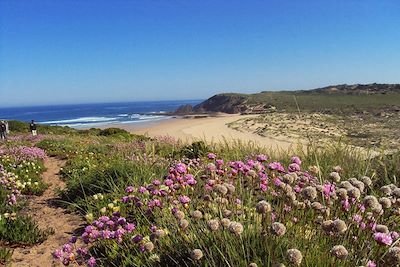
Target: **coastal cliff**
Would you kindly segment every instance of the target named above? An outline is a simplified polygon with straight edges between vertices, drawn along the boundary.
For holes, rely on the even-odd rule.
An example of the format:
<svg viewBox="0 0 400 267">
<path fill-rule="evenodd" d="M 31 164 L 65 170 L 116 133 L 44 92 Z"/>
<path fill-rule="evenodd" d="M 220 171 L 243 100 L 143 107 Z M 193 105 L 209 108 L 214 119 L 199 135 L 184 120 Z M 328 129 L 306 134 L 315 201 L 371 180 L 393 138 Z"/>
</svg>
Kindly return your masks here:
<svg viewBox="0 0 400 267">
<path fill-rule="evenodd" d="M 187 105 L 182 106 L 175 111 L 174 114 L 181 115 L 193 114 L 216 113 L 220 112 L 231 114 L 239 113 L 246 114 L 259 114 L 273 112 L 277 110 L 286 111 L 298 111 L 298 109 L 306 111 L 316 111 L 328 113 L 335 112 L 351 111 L 355 112 L 372 110 L 378 108 L 397 110 L 400 108 L 400 84 L 382 84 L 372 83 L 374 84 L 335 85 L 308 90 L 282 91 L 263 91 L 259 93 L 251 94 L 244 94 L 228 93 L 215 95 L 199 104 L 195 106 Z"/>
</svg>

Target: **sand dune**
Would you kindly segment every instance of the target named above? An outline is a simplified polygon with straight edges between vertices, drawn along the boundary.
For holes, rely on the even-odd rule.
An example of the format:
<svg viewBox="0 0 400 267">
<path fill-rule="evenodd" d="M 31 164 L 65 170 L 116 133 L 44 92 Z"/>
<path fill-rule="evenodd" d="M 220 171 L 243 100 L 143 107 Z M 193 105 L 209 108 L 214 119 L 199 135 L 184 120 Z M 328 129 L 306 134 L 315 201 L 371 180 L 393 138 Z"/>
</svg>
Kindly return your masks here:
<svg viewBox="0 0 400 267">
<path fill-rule="evenodd" d="M 173 137 L 178 138 L 184 141 L 188 141 L 205 140 L 211 142 L 217 142 L 225 140 L 240 140 L 244 142 L 253 142 L 258 145 L 267 147 L 285 149 L 285 150 L 297 144 L 298 140 L 291 140 L 287 138 L 265 137 L 241 129 L 235 130 L 228 127 L 227 124 L 243 118 L 255 116 L 257 115 L 221 115 L 216 117 L 196 118 L 176 118 L 158 122 L 151 123 L 144 126 L 132 125 L 116 125 L 116 126 L 137 134 L 144 134 L 152 137 L 162 135 L 169 135 Z"/>
</svg>

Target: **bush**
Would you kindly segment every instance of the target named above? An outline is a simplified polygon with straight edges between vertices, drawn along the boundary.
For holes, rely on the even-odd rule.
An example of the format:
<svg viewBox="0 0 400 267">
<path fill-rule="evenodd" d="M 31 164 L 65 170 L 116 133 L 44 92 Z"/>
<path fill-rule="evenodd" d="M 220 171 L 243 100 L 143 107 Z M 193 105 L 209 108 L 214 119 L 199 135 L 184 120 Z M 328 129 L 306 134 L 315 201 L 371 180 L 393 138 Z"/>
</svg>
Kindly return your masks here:
<svg viewBox="0 0 400 267">
<path fill-rule="evenodd" d="M 190 145 L 184 147 L 181 151 L 181 156 L 186 157 L 192 159 L 201 157 L 205 155 L 209 150 L 208 146 L 202 141 L 196 141 L 198 142 L 194 142 Z"/>
<path fill-rule="evenodd" d="M 118 128 L 106 128 L 108 129 L 101 130 L 98 134 L 98 135 L 103 136 L 120 135 L 126 135 L 130 133 L 126 131 L 126 130 Z"/>
</svg>

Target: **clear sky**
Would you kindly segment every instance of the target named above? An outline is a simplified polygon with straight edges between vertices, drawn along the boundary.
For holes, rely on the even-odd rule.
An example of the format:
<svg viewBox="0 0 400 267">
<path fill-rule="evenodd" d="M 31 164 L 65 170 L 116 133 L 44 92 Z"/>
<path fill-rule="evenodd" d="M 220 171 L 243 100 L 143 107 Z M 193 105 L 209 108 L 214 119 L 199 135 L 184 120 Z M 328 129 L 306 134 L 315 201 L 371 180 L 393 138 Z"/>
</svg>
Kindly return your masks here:
<svg viewBox="0 0 400 267">
<path fill-rule="evenodd" d="M 256 92 L 264 90 L 305 89 L 340 83 L 400 83 L 400 0 L 289 0 L 263 1 L 173 0 L 113 1 L 88 0 L 0 0 L 0 106 L 12 106 L 38 104 L 104 102 L 145 100 L 200 99 L 222 92 Z"/>
</svg>

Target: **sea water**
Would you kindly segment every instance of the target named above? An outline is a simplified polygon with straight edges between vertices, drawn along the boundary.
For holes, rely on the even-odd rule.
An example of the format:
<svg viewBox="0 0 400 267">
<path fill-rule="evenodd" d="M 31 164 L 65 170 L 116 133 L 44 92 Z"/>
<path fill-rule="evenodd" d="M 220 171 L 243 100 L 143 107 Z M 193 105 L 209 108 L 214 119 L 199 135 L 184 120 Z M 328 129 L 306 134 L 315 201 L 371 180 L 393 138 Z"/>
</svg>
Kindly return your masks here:
<svg viewBox="0 0 400 267">
<path fill-rule="evenodd" d="M 179 106 L 187 104 L 195 105 L 201 102 L 201 100 L 177 100 L 175 101 L 144 101 L 138 102 L 116 103 L 85 104 L 63 105 L 20 107 L 0 108 L 0 119 L 11 120 L 17 120 L 29 122 L 33 119 L 40 124 L 67 126 L 78 128 L 84 128 L 93 127 L 116 124 L 134 123 L 143 123 L 171 118 L 168 113 L 176 110 Z"/>
</svg>

